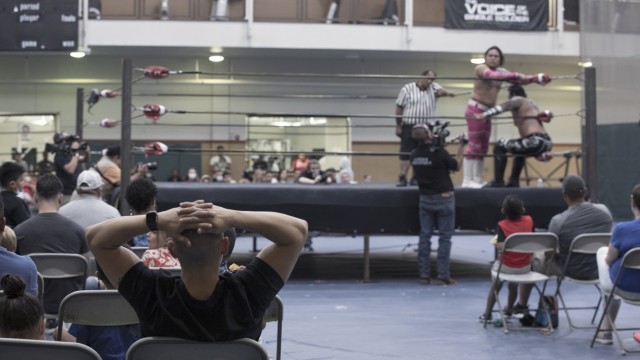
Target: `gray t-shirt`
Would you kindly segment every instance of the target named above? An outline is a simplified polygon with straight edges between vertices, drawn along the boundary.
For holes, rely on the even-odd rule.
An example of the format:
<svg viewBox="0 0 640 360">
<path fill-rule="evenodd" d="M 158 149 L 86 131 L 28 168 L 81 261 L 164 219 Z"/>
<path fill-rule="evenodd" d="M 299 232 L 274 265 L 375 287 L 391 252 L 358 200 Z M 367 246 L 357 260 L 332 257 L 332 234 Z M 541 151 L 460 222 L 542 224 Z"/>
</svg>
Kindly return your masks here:
<svg viewBox="0 0 640 360">
<path fill-rule="evenodd" d="M 104 202 L 99 198 L 93 195 L 84 194 L 78 197 L 60 208 L 59 213 L 69 219 L 75 222 L 84 229 L 92 225 L 120 216 L 118 210 Z"/>
<path fill-rule="evenodd" d="M 564 267 L 568 254 L 570 246 L 574 238 L 581 234 L 590 233 L 606 233 L 611 231 L 613 221 L 610 213 L 604 210 L 599 206 L 586 202 L 581 204 L 572 206 L 565 211 L 553 217 L 549 225 L 549 232 L 555 233 L 558 237 L 559 241 L 559 253 L 555 256 L 554 260 L 557 266 L 561 269 Z M 593 279 L 598 277 L 598 272 L 595 255 L 581 254 L 572 254 L 570 263 L 567 265 L 566 275 L 573 278 L 582 280 L 589 279 Z"/>
</svg>

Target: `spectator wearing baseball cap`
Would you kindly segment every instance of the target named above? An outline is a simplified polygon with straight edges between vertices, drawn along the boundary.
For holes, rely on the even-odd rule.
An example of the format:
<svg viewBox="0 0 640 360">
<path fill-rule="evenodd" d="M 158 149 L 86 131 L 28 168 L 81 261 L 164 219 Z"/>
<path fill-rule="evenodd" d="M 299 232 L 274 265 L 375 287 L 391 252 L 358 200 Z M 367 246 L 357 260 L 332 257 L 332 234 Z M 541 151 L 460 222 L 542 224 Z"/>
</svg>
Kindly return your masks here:
<svg viewBox="0 0 640 360">
<path fill-rule="evenodd" d="M 117 209 L 101 200 L 101 191 L 103 184 L 101 176 L 95 171 L 91 169 L 82 171 L 78 176 L 76 190 L 78 194 L 77 198 L 73 199 L 67 204 L 61 207 L 59 213 L 77 223 L 84 229 L 94 224 L 120 216 Z"/>
</svg>

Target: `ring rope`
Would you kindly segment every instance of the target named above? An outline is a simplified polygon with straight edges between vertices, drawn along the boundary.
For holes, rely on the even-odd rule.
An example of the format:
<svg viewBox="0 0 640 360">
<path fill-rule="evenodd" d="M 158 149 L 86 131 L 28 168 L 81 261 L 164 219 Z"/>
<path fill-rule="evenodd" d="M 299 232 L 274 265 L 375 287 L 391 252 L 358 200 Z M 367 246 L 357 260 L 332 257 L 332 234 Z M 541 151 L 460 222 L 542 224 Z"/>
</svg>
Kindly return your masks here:
<svg viewBox="0 0 640 360">
<path fill-rule="evenodd" d="M 288 72 L 280 73 L 248 72 L 218 72 L 196 71 L 174 70 L 166 69 L 166 76 L 162 76 L 165 78 L 169 75 L 196 75 L 219 76 L 225 76 L 230 77 L 234 76 L 251 77 L 296 77 L 319 78 L 342 78 L 351 79 L 355 78 L 370 79 L 417 79 L 423 77 L 419 75 L 405 75 L 383 74 L 329 74 L 307 73 L 292 73 Z M 470 77 L 466 76 L 462 77 L 450 76 L 435 76 L 434 80 L 477 80 L 477 77 Z M 551 80 L 580 79 L 581 73 L 574 75 L 567 75 L 551 76 Z M 134 71 L 146 73 L 147 68 L 134 68 Z M 497 80 L 504 80 L 502 79 L 494 79 Z"/>
</svg>

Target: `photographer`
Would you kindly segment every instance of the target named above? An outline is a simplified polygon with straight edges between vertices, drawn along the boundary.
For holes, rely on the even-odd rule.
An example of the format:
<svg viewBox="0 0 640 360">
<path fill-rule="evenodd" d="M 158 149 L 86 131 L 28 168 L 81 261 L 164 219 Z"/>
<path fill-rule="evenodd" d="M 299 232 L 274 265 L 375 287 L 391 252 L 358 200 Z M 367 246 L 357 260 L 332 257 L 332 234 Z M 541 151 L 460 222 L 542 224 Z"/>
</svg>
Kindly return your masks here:
<svg viewBox="0 0 640 360">
<path fill-rule="evenodd" d="M 420 195 L 419 206 L 419 215 L 421 228 L 418 251 L 418 260 L 420 283 L 428 285 L 431 281 L 430 258 L 432 229 L 437 225 L 439 236 L 439 242 L 437 258 L 437 279 L 439 283 L 447 285 L 455 284 L 455 280 L 450 277 L 450 261 L 451 239 L 455 225 L 455 201 L 453 184 L 449 173 L 458 170 L 463 156 L 464 137 L 459 138 L 459 146 L 455 159 L 450 155 L 444 146 L 447 132 L 445 126 L 433 129 L 439 131 L 435 133 L 425 124 L 418 124 L 412 127 L 412 138 L 418 143 L 418 147 L 411 152 L 410 160 L 419 188 Z"/>
<path fill-rule="evenodd" d="M 102 192 L 104 201 L 112 205 L 112 198 L 113 188 L 120 186 L 121 174 L 120 166 L 121 162 L 121 151 L 120 146 L 111 146 L 103 151 L 103 156 L 94 167 L 101 176 L 103 180 L 103 185 Z M 132 171 L 130 178 L 131 181 L 146 177 L 148 170 L 148 166 L 145 164 L 138 164 Z"/>
<path fill-rule="evenodd" d="M 63 185 L 63 197 L 62 204 L 66 204 L 70 199 L 73 192 L 75 190 L 77 178 L 82 169 L 81 163 L 85 161 L 87 155 L 86 151 L 82 151 L 83 144 L 86 150 L 86 143 L 81 144 L 78 138 L 74 136 L 64 133 L 58 134 L 54 137 L 55 147 L 51 148 L 55 153 L 54 162 L 55 174 L 61 181 Z"/>
</svg>

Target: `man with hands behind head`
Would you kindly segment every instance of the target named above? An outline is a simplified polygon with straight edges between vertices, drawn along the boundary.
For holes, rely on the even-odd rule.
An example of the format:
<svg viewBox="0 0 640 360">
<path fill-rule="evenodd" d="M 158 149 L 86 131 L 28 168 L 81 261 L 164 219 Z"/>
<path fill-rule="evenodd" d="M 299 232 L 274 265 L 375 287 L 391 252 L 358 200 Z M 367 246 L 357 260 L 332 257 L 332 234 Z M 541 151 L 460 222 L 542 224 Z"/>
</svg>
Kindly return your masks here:
<svg viewBox="0 0 640 360">
<path fill-rule="evenodd" d="M 263 314 L 290 276 L 307 236 L 307 223 L 303 220 L 279 213 L 239 211 L 227 209 L 202 201 L 180 203 L 180 207 L 157 213 L 117 218 L 90 227 L 87 231 L 87 238 L 91 249 L 107 277 L 134 308 L 140 320 L 142 336 L 169 336 L 202 341 L 224 341 L 247 337 L 258 341 L 262 328 Z M 172 276 L 168 272 L 151 270 L 144 266 L 135 254 L 122 246 L 132 237 L 147 230 L 163 230 L 174 239 L 168 243 L 169 251 L 180 260 L 182 267 L 182 276 Z M 229 239 L 222 234 L 231 226 L 257 232 L 274 243 L 262 250 L 241 272 L 218 275 L 218 267 L 229 246 Z"/>
</svg>

